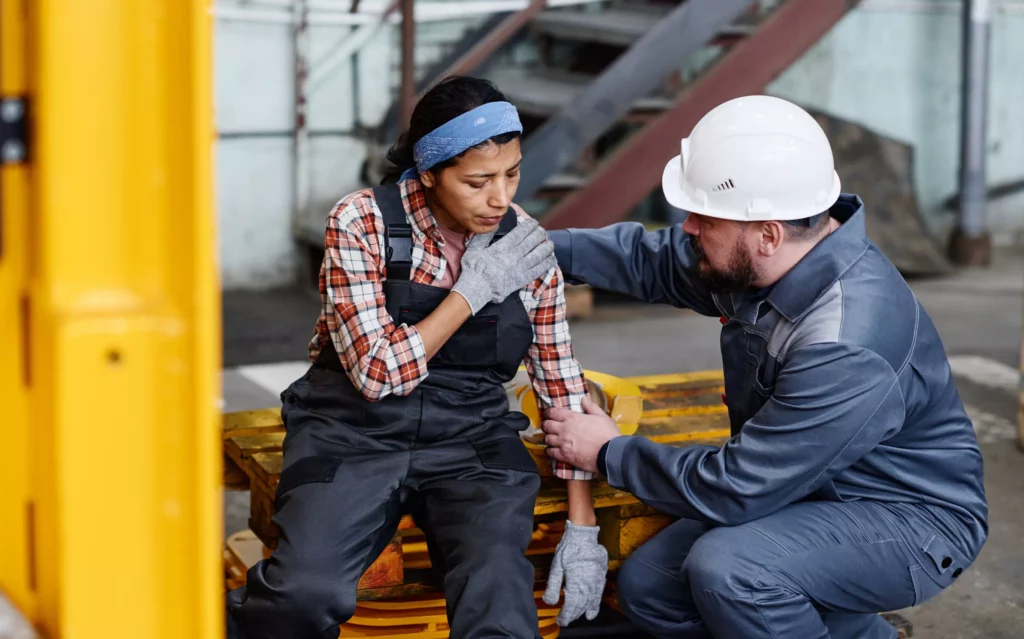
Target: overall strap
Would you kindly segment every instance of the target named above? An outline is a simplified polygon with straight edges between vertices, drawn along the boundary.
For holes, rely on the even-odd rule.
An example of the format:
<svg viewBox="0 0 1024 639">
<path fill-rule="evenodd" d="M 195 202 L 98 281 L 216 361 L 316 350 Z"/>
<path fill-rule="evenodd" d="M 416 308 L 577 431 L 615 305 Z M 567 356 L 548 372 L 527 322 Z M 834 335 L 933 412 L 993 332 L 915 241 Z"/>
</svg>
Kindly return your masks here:
<svg viewBox="0 0 1024 639">
<path fill-rule="evenodd" d="M 492 238 L 490 244 L 492 244 L 503 237 L 516 227 L 518 221 L 517 214 L 514 208 L 510 207 L 502 219 L 497 230 Z"/>
<path fill-rule="evenodd" d="M 385 226 L 384 241 L 387 279 L 397 280 L 408 280 L 411 274 L 413 241 L 412 236 L 412 228 L 408 221 L 402 199 L 400 188 L 397 183 L 373 188 L 373 194 L 378 207 L 381 212 Z"/>
</svg>

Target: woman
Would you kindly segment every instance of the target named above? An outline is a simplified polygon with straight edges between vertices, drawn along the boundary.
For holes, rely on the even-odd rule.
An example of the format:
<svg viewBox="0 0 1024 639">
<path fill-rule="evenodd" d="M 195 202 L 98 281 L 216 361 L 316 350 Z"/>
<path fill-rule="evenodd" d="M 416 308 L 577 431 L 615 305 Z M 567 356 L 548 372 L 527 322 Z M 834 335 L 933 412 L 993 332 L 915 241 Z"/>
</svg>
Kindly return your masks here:
<svg viewBox="0 0 1024 639">
<path fill-rule="evenodd" d="M 309 349 L 313 367 L 282 394 L 285 427 L 284 462 L 276 503 L 280 540 L 272 556 L 249 570 L 246 586 L 229 594 L 229 617 L 240 639 L 331 638 L 355 610 L 357 581 L 394 534 L 402 512 L 410 512 L 427 538 L 432 565 L 442 574 L 452 637 L 538 637 L 533 568 L 524 556 L 533 528 L 533 507 L 540 483 L 538 470 L 518 435 L 530 424 L 523 413 L 510 411 L 504 386 L 524 360 L 541 407 L 564 406 L 580 411 L 586 393 L 581 370 L 571 353 L 562 280 L 544 231 L 512 201 L 519 179 L 521 125 L 515 110 L 489 82 L 460 76 L 440 83 L 425 94 L 414 110 L 408 132 L 388 155 L 395 168 L 382 187 L 350 194 L 335 207 L 328 219 L 320 286 L 323 307 Z M 568 480 L 570 518 L 556 554 L 544 600 L 555 604 L 564 574 L 566 595 L 559 623 L 597 614 L 605 580 L 608 553 L 599 545 L 588 474 L 555 462 L 555 475 Z"/>
</svg>

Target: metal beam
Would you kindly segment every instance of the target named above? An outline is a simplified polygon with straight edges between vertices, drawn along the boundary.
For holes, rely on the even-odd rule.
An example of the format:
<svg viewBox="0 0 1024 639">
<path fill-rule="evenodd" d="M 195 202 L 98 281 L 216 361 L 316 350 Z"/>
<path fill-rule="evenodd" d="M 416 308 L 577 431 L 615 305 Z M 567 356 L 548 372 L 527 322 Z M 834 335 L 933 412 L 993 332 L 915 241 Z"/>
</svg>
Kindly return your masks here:
<svg viewBox="0 0 1024 639">
<path fill-rule="evenodd" d="M 701 117 L 716 106 L 732 98 L 763 92 L 764 87 L 808 50 L 856 3 L 848 0 L 787 0 L 748 38 L 737 44 L 713 67 L 683 92 L 670 109 L 644 129 L 630 137 L 621 147 L 605 160 L 589 178 L 588 185 L 561 201 L 542 221 L 545 228 L 598 227 L 620 220 L 659 184 L 665 163 L 679 152 L 680 139 L 686 136 Z"/>
<path fill-rule="evenodd" d="M 307 216 L 311 197 L 311 149 L 309 139 L 308 114 L 308 96 L 309 64 L 311 37 L 309 30 L 309 0 L 296 0 L 293 9 L 295 20 L 293 31 L 294 91 L 294 128 L 292 145 L 293 159 L 292 171 L 293 195 L 292 225 L 296 226 Z"/>
<path fill-rule="evenodd" d="M 990 237 L 986 224 L 986 129 L 988 94 L 989 47 L 992 9 L 991 0 L 966 0 L 963 10 L 963 80 L 962 85 L 960 198 L 956 229 L 951 237 L 950 257 L 957 265 L 972 266 L 988 266 L 991 260 Z"/>
<path fill-rule="evenodd" d="M 557 115 L 549 119 L 526 140 L 523 149 L 524 161 L 517 199 L 525 201 L 535 194 L 549 178 L 570 164 L 611 125 L 629 112 L 637 98 L 648 95 L 676 71 L 683 60 L 697 52 L 752 5 L 752 0 L 689 0 L 663 17 Z"/>
<path fill-rule="evenodd" d="M 86 639 L 122 637 L 215 639 L 224 633 L 221 483 L 223 455 L 219 433 L 220 363 L 220 304 L 212 163 L 212 39 L 208 0 L 111 0 L 101 3 L 32 0 L 27 23 L 34 118 L 28 238 L 28 326 L 30 457 L 37 609 L 34 621 L 41 636 Z M 0 528 L 18 519 L 3 500 Z M 4 437 L 5 458 L 26 453 L 20 445 L 10 450 Z"/>
<path fill-rule="evenodd" d="M 401 6 L 402 10 L 401 73 L 400 98 L 401 108 L 401 120 L 403 129 L 408 126 L 415 104 L 415 25 L 414 0 L 402 0 Z"/>
<path fill-rule="evenodd" d="M 0 560 L 0 589 L 20 613 L 31 620 L 36 618 L 38 587 L 36 564 L 34 485 L 32 478 L 34 462 L 32 440 L 40 425 L 29 419 L 32 381 L 31 355 L 28 349 L 30 316 L 29 294 L 32 286 L 33 257 L 39 254 L 40 247 L 34 240 L 32 224 L 36 216 L 31 208 L 32 196 L 29 164 L 0 161 L 0 327 L 0 394 L 3 398 L 4 418 L 0 424 L 0 441 L 4 442 L 4 462 L 0 467 L 0 546 L 3 556 Z M 15 0 L 0 0 L 0 98 L 31 99 L 28 49 L 31 36 L 27 28 L 29 5 Z M 0 611 L 0 627 L 5 627 L 4 613 Z M 31 126 L 26 140 L 31 144 Z M 6 154 L 13 154 L 9 146 Z"/>
</svg>

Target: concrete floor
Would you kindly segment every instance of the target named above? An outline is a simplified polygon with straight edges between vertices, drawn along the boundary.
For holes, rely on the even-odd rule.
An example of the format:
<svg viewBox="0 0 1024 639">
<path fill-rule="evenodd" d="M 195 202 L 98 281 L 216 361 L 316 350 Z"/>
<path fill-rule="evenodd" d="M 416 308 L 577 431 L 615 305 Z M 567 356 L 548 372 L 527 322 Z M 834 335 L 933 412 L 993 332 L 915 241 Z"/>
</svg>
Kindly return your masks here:
<svg viewBox="0 0 1024 639">
<path fill-rule="evenodd" d="M 1024 270 L 1024 255 L 1003 252 L 990 269 L 964 271 L 947 278 L 911 282 L 912 287 L 938 327 L 957 376 L 958 387 L 973 417 L 982 445 L 990 510 L 990 537 L 977 562 L 950 588 L 922 606 L 901 612 L 915 624 L 914 636 L 932 639 L 1007 639 L 1024 637 L 1024 463 L 1024 456 L 1015 445 L 1017 370 L 1019 366 Z M 305 345 L 320 305 L 315 292 L 277 291 L 268 293 L 230 293 L 225 296 L 225 411 L 280 405 L 276 394 L 304 368 Z M 672 309 L 610 303 L 600 304 L 594 316 L 571 324 L 575 352 L 584 367 L 620 376 L 702 370 L 720 368 L 719 321 Z M 248 508 L 246 495 L 235 493 L 226 498 L 226 528 L 229 533 L 245 527 Z"/>
</svg>

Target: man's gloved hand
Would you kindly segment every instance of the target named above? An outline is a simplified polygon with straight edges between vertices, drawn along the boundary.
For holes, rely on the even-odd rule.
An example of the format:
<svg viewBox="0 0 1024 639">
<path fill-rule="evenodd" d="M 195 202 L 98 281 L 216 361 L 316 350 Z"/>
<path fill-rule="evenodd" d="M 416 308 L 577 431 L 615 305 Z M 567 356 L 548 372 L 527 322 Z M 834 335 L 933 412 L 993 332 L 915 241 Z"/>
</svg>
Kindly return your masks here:
<svg viewBox="0 0 1024 639">
<path fill-rule="evenodd" d="M 488 247 L 493 233 L 477 235 L 470 241 L 462 258 L 460 277 L 451 290 L 462 295 L 469 304 L 474 315 L 489 302 L 501 302 L 507 297 L 543 275 L 557 264 L 554 254 L 554 244 L 548 240 L 545 230 L 532 218 L 519 220 L 517 226 L 503 238 Z"/>
<path fill-rule="evenodd" d="M 608 552 L 598 542 L 599 526 L 577 526 L 567 520 L 565 532 L 556 549 L 543 600 L 547 605 L 556 605 L 564 576 L 565 582 L 565 599 L 557 620 L 559 625 L 564 627 L 585 614 L 587 620 L 593 620 L 599 612 L 606 581 L 608 566 Z"/>
</svg>

